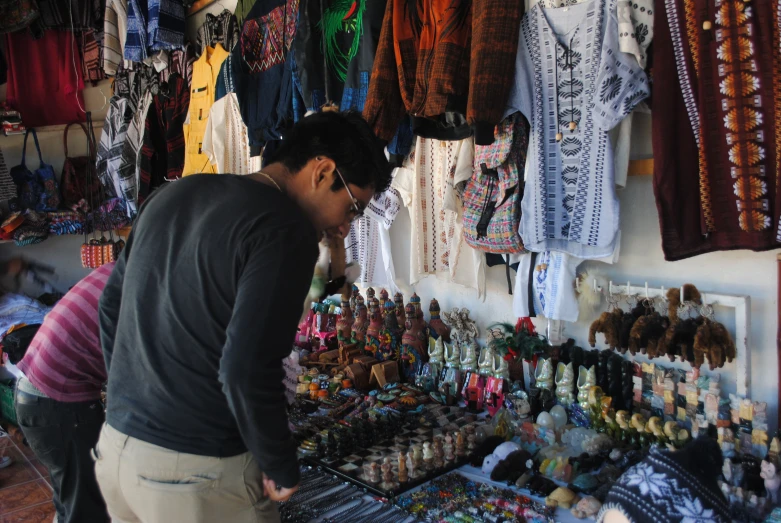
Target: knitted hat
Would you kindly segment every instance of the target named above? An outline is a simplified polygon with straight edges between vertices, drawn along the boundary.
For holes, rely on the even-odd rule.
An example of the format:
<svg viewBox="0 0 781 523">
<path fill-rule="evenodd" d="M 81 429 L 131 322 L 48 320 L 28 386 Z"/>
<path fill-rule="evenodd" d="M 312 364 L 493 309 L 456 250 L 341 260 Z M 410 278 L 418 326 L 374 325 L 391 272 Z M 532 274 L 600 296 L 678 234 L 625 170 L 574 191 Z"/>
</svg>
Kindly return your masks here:
<svg viewBox="0 0 781 523">
<path fill-rule="evenodd" d="M 704 437 L 692 442 L 682 450 L 673 452 L 653 447 L 648 457 L 625 472 L 609 492 L 597 519 L 598 523 L 602 522 L 606 512 L 612 509 L 620 512 L 632 523 L 679 523 L 693 521 L 700 522 L 727 523 L 731 521 L 728 505 L 717 484 L 722 460 L 721 450 L 714 440 Z"/>
</svg>

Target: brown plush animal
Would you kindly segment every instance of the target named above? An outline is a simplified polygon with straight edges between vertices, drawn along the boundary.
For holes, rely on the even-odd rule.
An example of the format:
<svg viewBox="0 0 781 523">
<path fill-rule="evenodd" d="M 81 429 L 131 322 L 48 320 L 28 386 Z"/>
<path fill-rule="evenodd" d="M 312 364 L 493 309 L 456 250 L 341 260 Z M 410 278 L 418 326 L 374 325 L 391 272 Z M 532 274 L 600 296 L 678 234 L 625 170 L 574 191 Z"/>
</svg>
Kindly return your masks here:
<svg viewBox="0 0 781 523">
<path fill-rule="evenodd" d="M 648 309 L 642 303 L 638 303 L 629 313 L 624 313 L 619 333 L 619 351 L 623 354 L 625 354 L 629 347 L 631 330 L 637 320 L 648 313 Z"/>
<path fill-rule="evenodd" d="M 720 323 L 706 318 L 696 331 L 693 348 L 694 354 L 694 366 L 698 367 L 703 364 L 705 355 L 707 355 L 708 361 L 711 368 L 722 368 L 725 362 L 731 362 L 736 356 L 736 348 L 735 344 L 726 328 Z"/>
<path fill-rule="evenodd" d="M 661 355 L 665 346 L 664 341 L 669 324 L 669 319 L 660 315 L 657 311 L 652 314 L 640 317 L 635 323 L 630 333 L 629 347 L 633 356 L 639 351 L 644 354 L 647 354 L 649 358 L 655 358 Z"/>
<path fill-rule="evenodd" d="M 694 339 L 697 331 L 705 318 L 699 317 L 680 321 L 676 324 L 669 327 L 665 338 L 666 342 L 666 352 L 673 362 L 676 355 L 679 355 L 695 367 Z M 672 337 L 669 333 L 672 332 Z"/>
<path fill-rule="evenodd" d="M 623 312 L 619 307 L 610 312 L 603 312 L 598 319 L 593 322 L 590 327 L 588 342 L 594 348 L 596 344 L 596 333 L 603 333 L 605 336 L 605 342 L 610 350 L 620 348 L 619 334 L 623 318 Z"/>
<path fill-rule="evenodd" d="M 671 322 L 671 326 L 678 322 L 678 308 L 681 304 L 680 297 L 680 288 L 672 288 L 667 291 L 668 311 L 668 316 Z M 693 302 L 699 305 L 703 304 L 701 294 L 697 288 L 692 284 L 683 284 L 684 294 L 684 300 L 688 302 Z"/>
</svg>

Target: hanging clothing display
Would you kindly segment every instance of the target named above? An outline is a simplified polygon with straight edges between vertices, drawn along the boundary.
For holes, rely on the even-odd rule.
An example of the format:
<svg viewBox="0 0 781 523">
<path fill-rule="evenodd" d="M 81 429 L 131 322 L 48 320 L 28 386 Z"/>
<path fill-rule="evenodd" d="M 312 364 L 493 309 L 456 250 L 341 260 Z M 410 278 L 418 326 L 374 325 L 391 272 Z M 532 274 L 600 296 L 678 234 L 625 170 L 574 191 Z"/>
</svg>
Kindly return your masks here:
<svg viewBox="0 0 781 523">
<path fill-rule="evenodd" d="M 778 248 L 781 244 L 781 212 L 778 177 L 781 170 L 781 64 L 777 2 L 745 2 L 734 0 L 688 0 L 684 2 L 661 1 L 656 11 L 654 58 L 654 106 L 653 119 L 654 187 L 661 226 L 663 251 L 667 260 L 677 260 L 717 250 L 750 249 L 757 251 Z M 705 20 L 713 26 L 710 30 L 702 30 Z"/>
<path fill-rule="evenodd" d="M 127 32 L 127 0 L 106 0 L 106 5 L 104 17 L 103 40 L 103 63 L 104 71 L 108 76 L 112 76 L 117 73 L 119 65 L 123 60 L 123 53 Z"/>
<path fill-rule="evenodd" d="M 355 262 L 361 265 L 361 277 L 355 282 L 365 287 L 370 287 L 386 288 L 392 295 L 399 291 L 395 281 L 395 271 L 391 247 L 389 230 L 401 207 L 401 196 L 395 188 L 391 187 L 387 191 L 375 195 L 365 210 L 365 215 L 353 222 L 348 237 L 344 239 L 348 263 Z"/>
<path fill-rule="evenodd" d="M 139 163 L 138 204 L 142 204 L 152 191 L 166 181 L 173 181 L 180 178 L 184 166 L 185 148 L 183 125 L 187 115 L 190 97 L 185 80 L 178 74 L 173 74 L 165 85 L 160 87 L 159 93 L 155 94 L 147 115 Z"/>
<path fill-rule="evenodd" d="M 127 17 L 128 21 L 126 43 L 124 50 L 124 58 L 138 63 L 147 59 L 150 51 L 170 50 L 183 48 L 184 44 L 185 18 L 185 10 L 181 1 L 169 0 L 128 0 Z"/>
<path fill-rule="evenodd" d="M 41 39 L 33 39 L 28 31 L 20 31 L 6 35 L 6 54 L 8 68 L 7 102 L 14 109 L 19 111 L 26 127 L 35 127 L 85 121 L 85 114 L 78 106 L 85 107 L 82 91 L 84 87 L 81 72 L 83 66 L 81 56 L 76 47 L 76 38 L 73 33 L 61 31 L 46 31 Z"/>
<path fill-rule="evenodd" d="M 140 154 L 143 143 L 143 137 L 145 130 L 145 124 L 153 97 L 151 91 L 147 91 L 139 103 L 137 109 L 129 123 L 122 148 L 118 170 L 118 187 L 121 191 L 120 195 L 124 199 L 127 209 L 127 215 L 131 218 L 136 215 L 138 208 L 138 182 L 140 175 Z"/>
<path fill-rule="evenodd" d="M 172 50 L 167 53 L 168 59 L 168 66 L 159 73 L 159 78 L 161 82 L 167 82 L 171 74 L 178 73 L 185 79 L 188 86 L 192 85 L 193 67 L 196 60 L 196 56 L 192 44 L 186 43 L 183 49 Z"/>
<path fill-rule="evenodd" d="M 213 47 L 218 43 L 226 50 L 230 52 L 239 40 L 240 33 L 238 24 L 235 17 L 229 10 L 225 9 L 222 13 L 216 16 L 210 13 L 206 13 L 206 19 L 202 26 L 198 29 L 195 47 L 195 51 L 197 55 L 202 54 L 206 47 Z"/>
<path fill-rule="evenodd" d="M 473 142 L 471 138 L 459 141 L 440 141 L 418 137 L 415 147 L 402 168 L 398 170 L 392 184 L 398 191 L 405 206 L 409 209 L 411 221 L 410 285 L 414 285 L 425 275 L 437 275 L 451 282 L 474 288 L 482 297 L 485 287 L 485 258 L 483 253 L 472 248 L 463 239 L 463 229 L 461 207 L 457 200 L 456 187 L 462 187 L 472 174 L 473 154 Z"/>
<path fill-rule="evenodd" d="M 214 173 L 213 167 L 206 154 L 202 153 L 202 142 L 210 110 L 214 102 L 214 90 L 221 65 L 228 55 L 221 45 L 217 44 L 215 48 L 207 47 L 201 56 L 193 65 L 193 78 L 190 89 L 190 99 L 187 117 L 183 127 L 185 146 L 185 160 L 182 176 L 201 173 Z"/>
<path fill-rule="evenodd" d="M 91 29 L 82 31 L 78 38 L 79 47 L 83 58 L 83 71 L 84 79 L 89 80 L 94 86 L 99 81 L 105 78 L 104 71 L 102 65 L 102 47 L 96 39 L 96 32 Z"/>
<path fill-rule="evenodd" d="M 503 118 L 502 109 L 512 85 L 514 60 L 517 51 L 518 29 L 523 12 L 523 4 L 515 0 L 433 1 L 388 0 L 366 104 L 364 116 L 379 137 L 387 142 L 392 139 L 405 113 L 412 115 L 413 128 L 418 136 L 458 141 L 474 134 L 477 145 L 491 145 L 494 128 Z"/>
<path fill-rule="evenodd" d="M 251 156 L 247 128 L 242 119 L 240 110 L 235 92 L 227 95 L 214 103 L 210 110 L 203 137 L 202 148 L 203 154 L 207 156 L 216 173 L 227 174 L 239 174 L 244 175 L 256 172 L 261 169 L 261 156 Z"/>
<path fill-rule="evenodd" d="M 232 57 L 220 74 L 219 83 L 232 82 L 238 99 L 244 121 L 248 128 L 250 145 L 258 150 L 269 141 L 280 140 L 287 123 L 292 120 L 292 68 L 289 60 L 290 48 L 295 37 L 298 14 L 299 0 L 257 0 L 244 23 L 239 45 L 234 46 Z M 231 81 L 225 78 L 231 74 Z"/>
<path fill-rule="evenodd" d="M 122 149 L 125 139 L 130 118 L 133 114 L 130 108 L 128 98 L 116 95 L 111 98 L 98 145 L 96 164 L 96 172 L 106 192 L 109 199 L 123 194 L 118 172 L 121 160 Z"/>
<path fill-rule="evenodd" d="M 608 133 L 647 96 L 649 91 L 646 76 L 634 58 L 618 51 L 617 19 L 611 9 L 612 1 L 596 0 L 567 8 L 553 9 L 537 5 L 524 17 L 517 57 L 516 82 L 509 100 L 507 114 L 519 110 L 529 119 L 531 130 L 528 157 L 531 173 L 527 180 L 522 206 L 521 235 L 528 250 L 535 251 L 556 250 L 586 259 L 599 258 L 613 254 L 619 223 L 618 199 L 615 194 L 612 149 Z"/>
</svg>

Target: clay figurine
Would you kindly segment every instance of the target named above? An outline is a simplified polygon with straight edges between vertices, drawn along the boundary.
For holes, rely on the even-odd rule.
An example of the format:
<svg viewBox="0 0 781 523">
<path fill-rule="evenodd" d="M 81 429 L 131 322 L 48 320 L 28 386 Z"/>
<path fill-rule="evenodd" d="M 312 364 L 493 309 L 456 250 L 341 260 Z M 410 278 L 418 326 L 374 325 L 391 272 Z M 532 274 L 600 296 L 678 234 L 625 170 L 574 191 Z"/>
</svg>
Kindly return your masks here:
<svg viewBox="0 0 781 523">
<path fill-rule="evenodd" d="M 472 343 L 464 348 L 462 348 L 462 352 L 460 360 L 460 369 L 464 371 L 475 371 L 477 367 L 477 353 L 478 347 L 476 343 Z"/>
<path fill-rule="evenodd" d="M 579 519 L 592 518 L 596 518 L 597 515 L 603 504 L 599 500 L 592 496 L 586 496 L 578 502 L 576 506 L 571 509 L 571 512 L 573 516 Z"/>
<path fill-rule="evenodd" d="M 430 330 L 429 326 L 425 321 L 420 298 L 416 293 L 412 293 L 414 294 L 410 297 L 410 303 L 415 307 L 416 313 L 415 318 L 414 318 L 417 322 L 419 330 L 424 333 L 426 338 L 428 338 L 430 334 Z"/>
<path fill-rule="evenodd" d="M 403 295 L 398 291 L 394 296 L 394 302 L 396 310 L 397 321 L 399 325 L 404 325 L 406 321 L 406 316 L 405 312 L 404 299 Z"/>
<path fill-rule="evenodd" d="M 431 442 L 427 441 L 423 443 L 423 447 L 422 452 L 426 470 L 430 471 L 434 470 L 434 455 Z"/>
<path fill-rule="evenodd" d="M 430 303 L 429 313 L 430 313 L 429 327 L 431 336 L 437 339 L 441 338 L 446 342 L 450 342 L 451 338 L 450 334 L 451 330 L 442 320 L 440 317 L 440 307 L 438 302 L 436 299 L 432 299 Z"/>
<path fill-rule="evenodd" d="M 345 344 L 349 344 L 351 340 L 352 328 L 355 320 L 348 300 L 343 299 L 341 303 L 341 313 L 338 320 L 337 319 L 336 327 L 338 343 L 340 348 Z"/>
<path fill-rule="evenodd" d="M 574 388 L 575 384 L 574 373 L 572 363 L 566 364 L 559 362 L 557 367 L 556 378 L 556 389 L 555 393 L 558 399 L 559 404 L 566 407 L 574 403 Z"/>
<path fill-rule="evenodd" d="M 380 330 L 377 349 L 374 356 L 381 361 L 388 361 L 396 358 L 400 349 L 401 331 L 396 320 L 395 309 L 393 302 L 387 300 L 383 312 L 383 325 Z"/>
<path fill-rule="evenodd" d="M 497 354 L 494 356 L 493 375 L 495 378 L 504 379 L 510 379 L 509 367 L 509 363 L 504 357 Z"/>
<path fill-rule="evenodd" d="M 480 353 L 480 357 L 478 361 L 478 371 L 480 375 L 485 376 L 493 376 L 494 368 L 494 355 L 495 357 L 494 349 L 489 346 L 482 349 Z"/>
<path fill-rule="evenodd" d="M 423 364 L 423 355 L 425 348 L 425 344 L 423 338 L 423 334 L 420 330 L 418 324 L 413 318 L 415 311 L 413 304 L 408 304 L 405 309 L 407 317 L 405 324 L 405 331 L 401 339 L 402 344 L 400 364 L 404 374 L 408 381 L 412 382 L 418 374 Z"/>
<path fill-rule="evenodd" d="M 404 451 L 400 451 L 398 458 L 398 477 L 399 483 L 406 483 L 409 478 L 407 467 L 407 456 Z"/>
<path fill-rule="evenodd" d="M 767 497 L 772 505 L 776 505 L 778 502 L 778 495 L 779 487 L 781 487 L 781 478 L 776 462 L 769 460 L 763 460 L 761 463 L 761 471 L 760 476 L 764 481 Z"/>
<path fill-rule="evenodd" d="M 538 361 L 537 366 L 535 371 L 536 387 L 547 390 L 552 390 L 554 381 L 554 373 L 551 359 L 540 358 Z"/>
<path fill-rule="evenodd" d="M 436 340 L 430 337 L 429 340 L 428 354 L 429 360 L 429 366 L 432 376 L 438 377 L 444 367 L 445 357 L 445 343 L 442 338 Z"/>
<path fill-rule="evenodd" d="M 476 340 L 479 336 L 479 330 L 475 321 L 469 318 L 470 310 L 464 308 L 458 313 L 463 326 L 463 330 L 461 334 L 463 343 L 468 344 Z"/>
<path fill-rule="evenodd" d="M 446 367 L 456 369 L 460 369 L 460 348 L 457 342 L 455 341 L 450 345 L 444 343 L 445 359 L 446 363 Z"/>
<path fill-rule="evenodd" d="M 585 410 L 589 410 L 588 396 L 590 388 L 596 385 L 597 380 L 596 375 L 596 366 L 587 369 L 585 366 L 579 366 L 579 373 L 577 383 L 578 392 L 577 399 L 581 407 Z"/>
</svg>

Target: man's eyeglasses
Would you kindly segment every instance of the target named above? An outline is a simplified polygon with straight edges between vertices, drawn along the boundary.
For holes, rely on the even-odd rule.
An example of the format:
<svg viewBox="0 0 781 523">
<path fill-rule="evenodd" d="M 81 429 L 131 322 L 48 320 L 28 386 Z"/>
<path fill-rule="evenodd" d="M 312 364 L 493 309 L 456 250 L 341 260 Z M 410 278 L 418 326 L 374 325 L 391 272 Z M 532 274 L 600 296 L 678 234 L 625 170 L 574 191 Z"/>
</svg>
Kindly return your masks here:
<svg viewBox="0 0 781 523">
<path fill-rule="evenodd" d="M 335 172 L 337 173 L 341 180 L 348 194 L 352 201 L 353 221 L 363 216 L 364 215 L 364 211 L 359 201 L 355 198 L 350 189 L 345 179 L 339 169 L 335 167 Z"/>
</svg>

